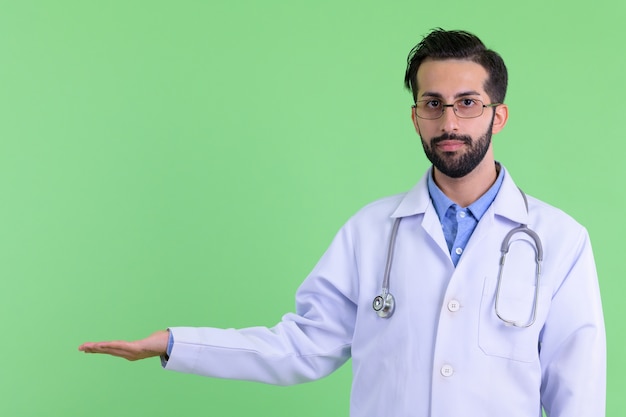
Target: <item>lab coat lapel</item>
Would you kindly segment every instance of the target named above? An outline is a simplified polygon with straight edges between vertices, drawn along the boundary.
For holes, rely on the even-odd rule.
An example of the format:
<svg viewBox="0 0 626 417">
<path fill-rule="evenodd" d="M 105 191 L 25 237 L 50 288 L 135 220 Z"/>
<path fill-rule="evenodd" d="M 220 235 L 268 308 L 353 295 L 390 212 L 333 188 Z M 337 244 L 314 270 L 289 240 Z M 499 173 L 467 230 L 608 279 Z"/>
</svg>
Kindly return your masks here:
<svg viewBox="0 0 626 417">
<path fill-rule="evenodd" d="M 434 207 L 434 205 L 430 204 L 425 213 L 422 223 L 422 227 L 430 237 L 445 254 L 450 261 L 452 264 L 452 262 L 443 231 L 439 218 Z"/>
<path fill-rule="evenodd" d="M 522 192 L 516 185 L 506 170 L 505 172 L 505 176 L 500 190 L 495 198 L 490 210 L 493 208 L 493 213 L 497 216 L 505 217 L 515 223 L 522 224 L 528 224 L 529 220 L 529 216 Z"/>
<path fill-rule="evenodd" d="M 422 214 L 423 218 L 421 224 L 422 228 L 434 242 L 446 255 L 451 260 L 439 218 L 433 205 L 428 191 L 427 182 L 428 175 L 431 175 L 431 167 L 424 175 L 416 185 L 405 195 L 396 209 L 391 216 L 392 218 L 405 217 Z"/>
</svg>

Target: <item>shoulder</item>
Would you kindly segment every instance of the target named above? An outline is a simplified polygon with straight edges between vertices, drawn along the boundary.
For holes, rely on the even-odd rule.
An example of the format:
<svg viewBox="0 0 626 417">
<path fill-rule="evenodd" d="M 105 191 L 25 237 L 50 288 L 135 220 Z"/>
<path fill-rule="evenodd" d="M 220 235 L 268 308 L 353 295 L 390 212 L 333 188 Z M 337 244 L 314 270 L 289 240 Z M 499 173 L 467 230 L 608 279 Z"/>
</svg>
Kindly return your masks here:
<svg viewBox="0 0 626 417">
<path fill-rule="evenodd" d="M 563 229 L 580 229 L 584 228 L 579 222 L 563 210 L 543 201 L 528 195 L 529 212 L 531 223 L 537 227 L 544 226 L 551 226 Z"/>
<path fill-rule="evenodd" d="M 367 204 L 360 209 L 350 218 L 349 223 L 354 223 L 359 224 L 364 223 L 368 224 L 381 222 L 385 223 L 393 221 L 392 215 L 406 196 L 408 193 L 399 193 L 401 194 L 390 195 L 371 202 Z"/>
<path fill-rule="evenodd" d="M 505 217 L 515 222 L 526 224 L 530 227 L 540 230 L 545 230 L 546 233 L 571 232 L 579 232 L 585 228 L 571 216 L 561 209 L 524 192 L 516 185 L 507 171 L 503 184 L 494 202 L 496 213 Z"/>
<path fill-rule="evenodd" d="M 590 249 L 590 238 L 587 229 L 574 218 L 562 210 L 536 198 L 528 197 L 529 207 L 529 222 L 528 226 L 539 235 L 544 245 L 544 249 L 557 259 L 565 260 L 578 257 L 585 249 Z"/>
<path fill-rule="evenodd" d="M 381 198 L 369 203 L 364 206 L 351 216 L 343 226 L 341 230 L 348 235 L 357 240 L 365 238 L 371 239 L 375 236 L 380 236 L 387 233 L 394 221 L 393 214 L 407 193 L 402 193 Z"/>
</svg>

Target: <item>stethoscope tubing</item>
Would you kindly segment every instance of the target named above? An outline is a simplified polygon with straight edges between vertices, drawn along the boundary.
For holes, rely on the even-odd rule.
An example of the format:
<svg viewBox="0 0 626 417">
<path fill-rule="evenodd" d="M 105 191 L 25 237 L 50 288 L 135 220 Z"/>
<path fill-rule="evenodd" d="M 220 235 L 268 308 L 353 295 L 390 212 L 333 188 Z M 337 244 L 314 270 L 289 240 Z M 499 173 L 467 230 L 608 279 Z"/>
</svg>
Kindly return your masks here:
<svg viewBox="0 0 626 417">
<path fill-rule="evenodd" d="M 499 270 L 497 281 L 496 295 L 495 300 L 495 312 L 499 319 L 503 321 L 506 325 L 511 325 L 515 327 L 526 328 L 531 326 L 535 322 L 537 313 L 537 308 L 539 293 L 541 270 L 541 266 L 543 259 L 543 249 L 541 240 L 536 232 L 528 228 L 526 224 L 522 224 L 508 232 L 501 245 L 501 254 Z M 523 233 L 529 236 L 534 242 L 536 271 L 535 269 L 535 288 L 532 311 L 532 315 L 528 322 L 524 324 L 505 318 L 500 312 L 499 305 L 502 280 L 505 261 L 510 248 L 510 239 L 517 233 Z"/>
<path fill-rule="evenodd" d="M 373 308 L 380 318 L 390 318 L 395 309 L 395 297 L 389 292 L 391 268 L 394 255 L 395 244 L 399 226 L 402 219 L 402 216 L 395 219 L 393 224 L 388 248 L 381 295 L 375 297 L 373 301 Z"/>
</svg>

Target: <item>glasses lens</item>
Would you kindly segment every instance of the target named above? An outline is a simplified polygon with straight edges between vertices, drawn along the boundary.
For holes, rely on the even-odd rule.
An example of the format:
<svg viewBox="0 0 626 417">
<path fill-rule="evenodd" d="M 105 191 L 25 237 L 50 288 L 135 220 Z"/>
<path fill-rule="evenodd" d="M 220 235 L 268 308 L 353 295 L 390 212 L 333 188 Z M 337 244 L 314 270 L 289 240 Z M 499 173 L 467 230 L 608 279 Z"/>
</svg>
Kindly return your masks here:
<svg viewBox="0 0 626 417">
<path fill-rule="evenodd" d="M 475 99 L 465 98 L 457 100 L 454 104 L 454 110 L 457 116 L 461 118 L 472 118 L 479 117 L 483 112 L 484 107 L 482 101 Z"/>
<path fill-rule="evenodd" d="M 416 103 L 416 113 L 419 118 L 428 119 L 436 119 L 442 116 L 443 112 L 443 104 L 440 100 L 432 99 L 427 100 L 421 100 Z"/>
</svg>

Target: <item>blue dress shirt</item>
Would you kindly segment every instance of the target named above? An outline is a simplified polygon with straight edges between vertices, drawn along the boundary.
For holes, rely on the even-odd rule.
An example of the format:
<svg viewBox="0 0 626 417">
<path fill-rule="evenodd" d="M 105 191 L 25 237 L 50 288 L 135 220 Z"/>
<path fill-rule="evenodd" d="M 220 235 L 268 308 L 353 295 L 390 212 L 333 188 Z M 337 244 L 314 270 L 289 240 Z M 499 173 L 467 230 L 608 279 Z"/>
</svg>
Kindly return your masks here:
<svg viewBox="0 0 626 417">
<path fill-rule="evenodd" d="M 498 169 L 498 175 L 495 182 L 486 193 L 473 203 L 467 207 L 460 207 L 447 197 L 435 183 L 432 174 L 432 167 L 427 178 L 428 190 L 438 216 L 441 223 L 444 235 L 453 263 L 456 266 L 469 240 L 479 221 L 492 203 L 497 195 L 503 181 L 504 173 L 502 169 Z"/>
</svg>

